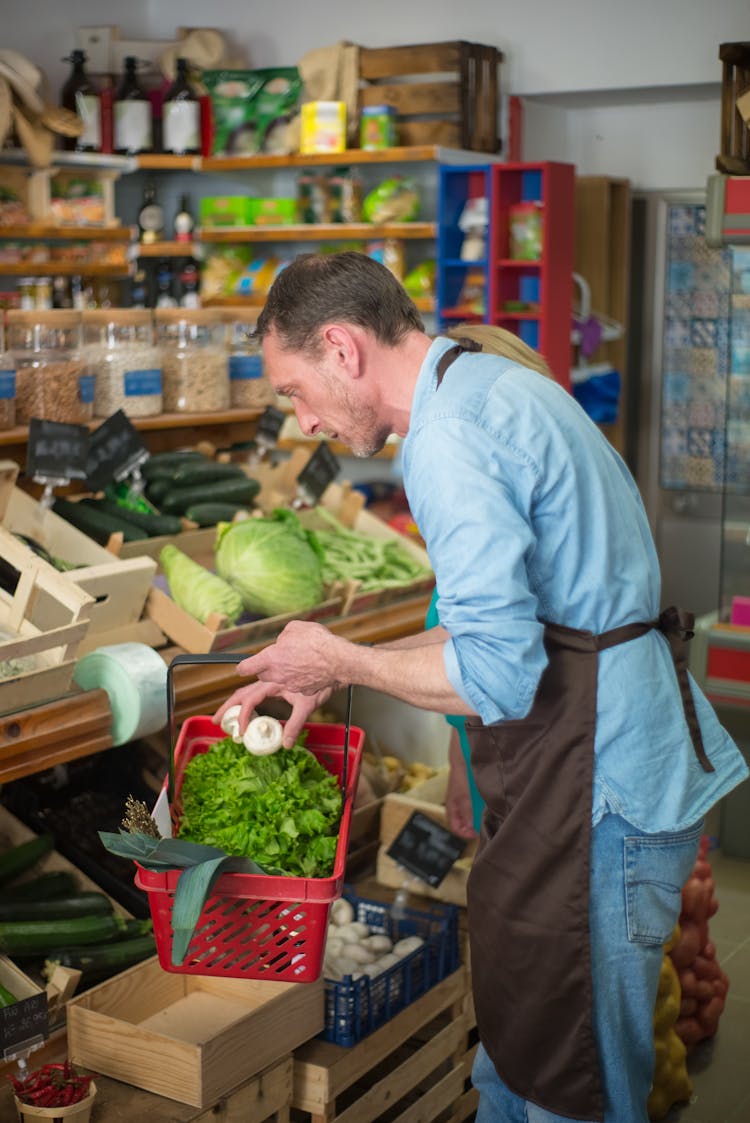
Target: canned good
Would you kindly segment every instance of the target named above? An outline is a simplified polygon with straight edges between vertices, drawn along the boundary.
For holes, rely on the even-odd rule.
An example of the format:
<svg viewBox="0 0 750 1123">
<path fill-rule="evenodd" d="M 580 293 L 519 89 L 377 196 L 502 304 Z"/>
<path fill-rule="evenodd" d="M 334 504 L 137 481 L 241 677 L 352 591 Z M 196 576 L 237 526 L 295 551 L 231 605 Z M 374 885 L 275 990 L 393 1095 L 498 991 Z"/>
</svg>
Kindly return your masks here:
<svg viewBox="0 0 750 1123">
<path fill-rule="evenodd" d="M 396 112 L 394 107 L 388 105 L 364 106 L 360 114 L 360 149 L 365 150 L 380 150 L 392 147 L 396 144 Z"/>
</svg>

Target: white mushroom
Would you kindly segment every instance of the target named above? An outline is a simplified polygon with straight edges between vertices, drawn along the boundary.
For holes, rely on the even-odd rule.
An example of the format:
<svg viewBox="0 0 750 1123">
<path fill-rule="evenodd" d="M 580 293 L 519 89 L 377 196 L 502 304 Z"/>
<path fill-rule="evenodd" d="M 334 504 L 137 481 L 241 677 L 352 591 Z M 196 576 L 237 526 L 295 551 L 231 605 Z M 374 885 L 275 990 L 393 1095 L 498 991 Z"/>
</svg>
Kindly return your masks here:
<svg viewBox="0 0 750 1123">
<path fill-rule="evenodd" d="M 283 731 L 281 724 L 276 718 L 265 716 L 259 716 L 250 721 L 242 738 L 245 748 L 253 755 L 261 756 L 273 754 L 281 747 Z"/>
<path fill-rule="evenodd" d="M 239 726 L 239 716 L 241 705 L 235 705 L 228 709 L 222 718 L 221 723 L 222 730 L 237 743 L 241 743 L 243 738 Z"/>
</svg>

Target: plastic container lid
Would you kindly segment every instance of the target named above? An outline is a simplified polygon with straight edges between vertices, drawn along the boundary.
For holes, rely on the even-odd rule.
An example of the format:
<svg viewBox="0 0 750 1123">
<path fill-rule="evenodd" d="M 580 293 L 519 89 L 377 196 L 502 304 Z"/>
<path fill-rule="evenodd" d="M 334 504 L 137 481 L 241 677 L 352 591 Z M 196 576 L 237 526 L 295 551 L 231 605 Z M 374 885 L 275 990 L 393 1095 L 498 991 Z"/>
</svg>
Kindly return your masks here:
<svg viewBox="0 0 750 1123">
<path fill-rule="evenodd" d="M 383 104 L 385 105 L 376 105 L 363 107 L 361 111 L 361 116 L 370 116 L 383 115 L 396 116 L 396 109 L 392 106 Z"/>
<path fill-rule="evenodd" d="M 32 326 L 38 324 L 42 324 L 57 328 L 75 327 L 81 324 L 81 312 L 77 310 L 64 309 L 44 310 L 25 310 L 11 309 L 6 312 L 6 321 L 9 326 L 16 325 Z"/>
<path fill-rule="evenodd" d="M 152 315 L 150 310 L 140 308 L 112 309 L 86 309 L 81 312 L 82 321 L 84 325 L 97 324 L 105 325 L 110 323 L 122 325 L 147 326 L 151 324 Z"/>
</svg>

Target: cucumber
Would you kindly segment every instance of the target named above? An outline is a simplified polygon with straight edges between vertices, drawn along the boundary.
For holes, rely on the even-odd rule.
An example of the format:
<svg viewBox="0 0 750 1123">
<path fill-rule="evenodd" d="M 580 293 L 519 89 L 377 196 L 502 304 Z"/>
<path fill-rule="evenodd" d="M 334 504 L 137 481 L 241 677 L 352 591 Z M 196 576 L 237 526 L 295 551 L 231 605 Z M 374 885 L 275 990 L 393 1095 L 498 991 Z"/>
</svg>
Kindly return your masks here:
<svg viewBox="0 0 750 1123">
<path fill-rule="evenodd" d="M 148 539 L 147 533 L 124 518 L 119 516 L 115 517 L 100 510 L 95 510 L 81 502 L 74 502 L 61 498 L 56 498 L 53 505 L 54 512 L 99 543 L 106 546 L 112 533 L 122 533 L 124 541 L 135 541 Z"/>
<path fill-rule="evenodd" d="M 251 504 L 261 489 L 258 481 L 242 475 L 242 478 L 218 480 L 214 482 L 188 487 L 172 487 L 161 502 L 161 509 L 164 513 L 183 514 L 188 507 L 202 503 L 215 501 L 242 504 Z"/>
<path fill-rule="evenodd" d="M 187 487 L 210 483 L 214 481 L 241 478 L 247 478 L 240 464 L 230 463 L 209 462 L 204 465 L 199 464 L 195 465 L 188 461 L 178 466 L 171 477 L 172 482 L 175 487 Z"/>
<path fill-rule="evenodd" d="M 115 942 L 83 947 L 68 947 L 50 950 L 46 957 L 48 963 L 58 963 L 62 966 L 81 971 L 85 982 L 120 971 L 156 953 L 155 937 L 150 933 Z"/>
<path fill-rule="evenodd" d="M 38 861 L 52 850 L 54 842 L 52 834 L 43 834 L 18 845 L 0 855 L 0 885 L 10 882 L 24 872 L 34 867 Z"/>
<path fill-rule="evenodd" d="M 113 940 L 118 940 L 125 926 L 125 920 L 118 916 L 89 916 L 84 917 L 46 920 L 0 922 L 0 952 L 14 957 L 31 958 L 47 954 L 50 949 L 67 946 L 98 944 Z"/>
<path fill-rule="evenodd" d="M 112 911 L 112 903 L 105 894 L 93 891 L 89 891 L 75 894 L 71 897 L 48 900 L 35 900 L 15 901 L 4 896 L 0 903 L 0 923 L 7 922 L 75 918 L 100 915 L 110 915 Z"/>
<path fill-rule="evenodd" d="M 167 476 L 163 476 L 155 479 L 146 484 L 145 494 L 147 499 L 154 507 L 159 508 L 161 501 L 171 488 L 171 477 Z"/>
<path fill-rule="evenodd" d="M 3 888 L 2 895 L 2 902 L 9 901 L 46 901 L 73 895 L 78 891 L 78 884 L 73 874 L 65 870 L 53 870 L 41 874 L 33 878 L 15 885 Z"/>
<path fill-rule="evenodd" d="M 205 502 L 194 504 L 187 508 L 184 513 L 186 518 L 202 527 L 215 525 L 220 522 L 231 522 L 238 511 L 246 510 L 253 504 L 240 504 L 221 502 Z"/>
<path fill-rule="evenodd" d="M 169 536 L 179 534 L 182 530 L 182 524 L 180 518 L 176 516 L 147 513 L 125 508 L 107 499 L 83 499 L 83 503 L 92 510 L 97 510 L 113 516 L 122 518 L 145 531 L 149 537 Z"/>
<path fill-rule="evenodd" d="M 196 450 L 186 450 L 152 454 L 146 462 L 141 466 L 141 473 L 144 479 L 150 481 L 165 477 L 170 477 L 180 464 L 189 462 L 209 464 L 213 462 L 206 456 Z"/>
</svg>

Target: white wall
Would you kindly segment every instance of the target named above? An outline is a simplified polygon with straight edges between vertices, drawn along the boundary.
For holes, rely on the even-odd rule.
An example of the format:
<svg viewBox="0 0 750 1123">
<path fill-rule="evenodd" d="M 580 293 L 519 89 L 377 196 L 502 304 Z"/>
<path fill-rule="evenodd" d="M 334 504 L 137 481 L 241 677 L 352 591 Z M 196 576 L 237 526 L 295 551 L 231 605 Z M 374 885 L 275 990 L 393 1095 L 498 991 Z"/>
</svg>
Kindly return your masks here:
<svg viewBox="0 0 750 1123">
<path fill-rule="evenodd" d="M 465 0 L 459 7 L 454 0 L 380 0 L 375 4 L 337 0 L 277 0 L 273 3 L 251 4 L 246 0 L 178 0 L 23 0 L 2 0 L 3 44 L 24 51 L 48 72 L 52 93 L 57 92 L 67 70 L 60 58 L 73 47 L 76 26 L 119 25 L 125 37 L 169 38 L 177 27 L 210 24 L 227 32 L 233 45 L 253 66 L 294 64 L 305 51 L 346 38 L 371 46 L 461 38 L 498 45 L 506 55 L 501 74 L 502 92 L 524 95 L 526 111 L 524 158 L 558 158 L 575 163 L 580 174 L 608 174 L 627 177 L 639 188 L 701 186 L 712 167 L 719 140 L 719 43 L 748 39 L 748 0 L 574 0 Z"/>
</svg>

